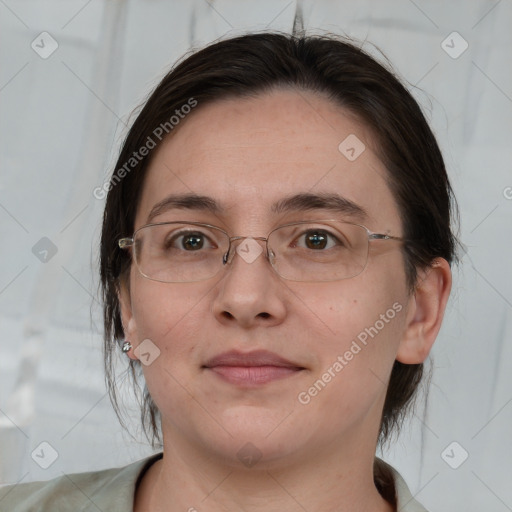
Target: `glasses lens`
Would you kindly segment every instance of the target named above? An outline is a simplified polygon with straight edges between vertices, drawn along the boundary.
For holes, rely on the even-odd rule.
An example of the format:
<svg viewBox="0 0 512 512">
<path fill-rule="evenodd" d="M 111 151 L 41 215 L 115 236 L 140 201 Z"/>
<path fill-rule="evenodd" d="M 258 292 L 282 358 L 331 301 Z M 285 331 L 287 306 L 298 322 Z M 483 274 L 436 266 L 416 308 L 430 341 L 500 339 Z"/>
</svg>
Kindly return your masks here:
<svg viewBox="0 0 512 512">
<path fill-rule="evenodd" d="M 300 223 L 281 227 L 273 231 L 269 237 L 269 246 L 274 254 L 273 265 L 277 273 L 283 278 L 296 281 L 332 281 L 353 277 L 361 273 L 366 265 L 368 253 L 368 236 L 366 230 L 361 226 L 344 223 L 328 222 L 330 223 Z"/>
<path fill-rule="evenodd" d="M 222 268 L 222 257 L 228 250 L 229 240 L 226 234 L 220 229 L 199 225 L 183 223 L 170 223 L 145 226 L 136 232 L 134 244 L 136 264 L 143 275 L 150 279 L 163 282 L 191 282 L 204 280 L 212 277 Z"/>
</svg>

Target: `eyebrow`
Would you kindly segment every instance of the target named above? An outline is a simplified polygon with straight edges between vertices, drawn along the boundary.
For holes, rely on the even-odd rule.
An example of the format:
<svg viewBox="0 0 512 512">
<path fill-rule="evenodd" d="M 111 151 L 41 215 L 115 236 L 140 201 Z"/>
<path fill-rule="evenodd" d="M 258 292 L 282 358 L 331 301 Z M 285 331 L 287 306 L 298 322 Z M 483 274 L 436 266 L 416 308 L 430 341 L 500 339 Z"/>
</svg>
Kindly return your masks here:
<svg viewBox="0 0 512 512">
<path fill-rule="evenodd" d="M 303 211 L 326 210 L 345 215 L 361 221 L 368 219 L 368 213 L 363 207 L 350 200 L 335 193 L 300 193 L 281 199 L 272 205 L 271 210 L 275 213 L 285 213 L 297 211 Z"/>
<path fill-rule="evenodd" d="M 205 211 L 216 214 L 222 213 L 224 209 L 211 197 L 191 193 L 187 194 L 171 195 L 154 205 L 147 218 L 146 223 L 150 223 L 156 217 L 172 209 L 183 209 Z"/>
<path fill-rule="evenodd" d="M 271 211 L 278 214 L 282 213 L 299 212 L 321 210 L 326 210 L 345 215 L 357 220 L 363 221 L 368 219 L 368 213 L 363 207 L 350 200 L 335 193 L 300 193 L 283 198 L 271 205 Z M 184 194 L 172 195 L 155 204 L 148 216 L 146 223 L 151 223 L 154 218 L 172 209 L 180 209 L 204 211 L 219 215 L 226 211 L 216 200 L 208 196 L 200 195 L 191 193 Z"/>
</svg>

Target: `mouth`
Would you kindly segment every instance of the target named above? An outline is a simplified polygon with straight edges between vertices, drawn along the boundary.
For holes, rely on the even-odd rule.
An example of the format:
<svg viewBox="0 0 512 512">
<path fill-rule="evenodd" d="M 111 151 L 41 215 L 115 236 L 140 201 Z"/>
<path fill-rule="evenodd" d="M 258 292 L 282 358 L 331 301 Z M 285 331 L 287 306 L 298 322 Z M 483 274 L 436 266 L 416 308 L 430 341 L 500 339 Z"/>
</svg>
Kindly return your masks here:
<svg viewBox="0 0 512 512">
<path fill-rule="evenodd" d="M 211 372 L 223 380 L 232 384 L 248 387 L 253 387 L 295 376 L 305 369 L 305 368 L 296 364 L 268 351 L 259 350 L 246 353 L 234 351 L 226 352 L 218 355 L 207 361 L 203 368 Z"/>
</svg>

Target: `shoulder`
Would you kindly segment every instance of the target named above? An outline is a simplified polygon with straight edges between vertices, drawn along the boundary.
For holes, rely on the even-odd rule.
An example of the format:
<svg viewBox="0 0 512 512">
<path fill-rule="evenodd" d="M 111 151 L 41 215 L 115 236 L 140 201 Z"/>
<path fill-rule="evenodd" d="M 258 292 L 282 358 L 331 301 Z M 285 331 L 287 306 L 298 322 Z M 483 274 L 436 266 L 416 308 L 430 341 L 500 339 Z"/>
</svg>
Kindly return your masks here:
<svg viewBox="0 0 512 512">
<path fill-rule="evenodd" d="M 50 481 L 23 483 L 8 486 L 0 488 L 0 510 L 12 512 L 85 512 L 103 510 L 111 512 L 131 512 L 133 508 L 133 501 L 135 489 L 138 479 L 151 464 L 163 456 L 159 453 L 119 468 L 112 468 L 98 471 L 70 474 L 65 474 Z"/>
<path fill-rule="evenodd" d="M 428 512 L 419 502 L 414 499 L 406 483 L 399 473 L 390 465 L 380 459 L 376 458 L 375 462 L 374 471 L 380 481 L 379 490 L 382 494 L 393 495 L 392 499 L 387 498 L 390 502 L 394 498 L 396 509 L 401 512 Z M 383 494 L 382 487 L 387 487 Z"/>
</svg>

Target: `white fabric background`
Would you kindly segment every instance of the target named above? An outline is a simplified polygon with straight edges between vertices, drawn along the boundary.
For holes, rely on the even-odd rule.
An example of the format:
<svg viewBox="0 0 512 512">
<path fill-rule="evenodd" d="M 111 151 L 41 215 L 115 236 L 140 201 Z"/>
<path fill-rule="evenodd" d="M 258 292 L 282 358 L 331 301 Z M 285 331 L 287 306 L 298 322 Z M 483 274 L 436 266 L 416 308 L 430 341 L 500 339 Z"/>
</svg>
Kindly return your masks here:
<svg viewBox="0 0 512 512">
<path fill-rule="evenodd" d="M 0 483 L 52 478 L 64 472 L 84 471 L 125 464 L 152 452 L 137 428 L 138 411 L 133 401 L 134 420 L 132 428 L 136 441 L 123 432 L 112 411 L 105 391 L 101 357 L 101 311 L 98 304 L 97 253 L 103 201 L 94 198 L 92 189 L 103 184 L 115 160 L 115 152 L 129 114 L 176 59 L 192 46 L 199 47 L 221 36 L 266 28 L 291 31 L 297 9 L 303 13 L 305 27 L 343 33 L 378 45 L 413 88 L 439 139 L 461 210 L 461 238 L 468 248 L 459 270 L 454 269 L 454 287 L 443 327 L 432 355 L 434 374 L 430 394 L 385 457 L 400 470 L 419 500 L 432 512 L 462 510 L 469 512 L 512 510 L 512 371 L 512 270 L 511 259 L 512 209 L 512 30 L 512 3 L 507 0 L 436 1 L 404 0 L 316 1 L 262 0 L 256 1 L 83 0 L 39 1 L 0 0 L 0 143 L 2 159 L 0 182 Z M 465 53 L 453 60 L 440 45 L 453 30 L 459 32 L 470 45 Z M 30 44 L 45 30 L 58 42 L 58 49 L 46 60 L 38 56 Z M 45 441 L 59 453 L 57 459 L 46 471 L 38 466 L 30 454 Z M 455 440 L 470 454 L 458 469 L 452 469 L 440 455 Z M 46 263 L 39 262 L 31 249 L 43 237 L 48 237 L 59 251 Z"/>
</svg>

